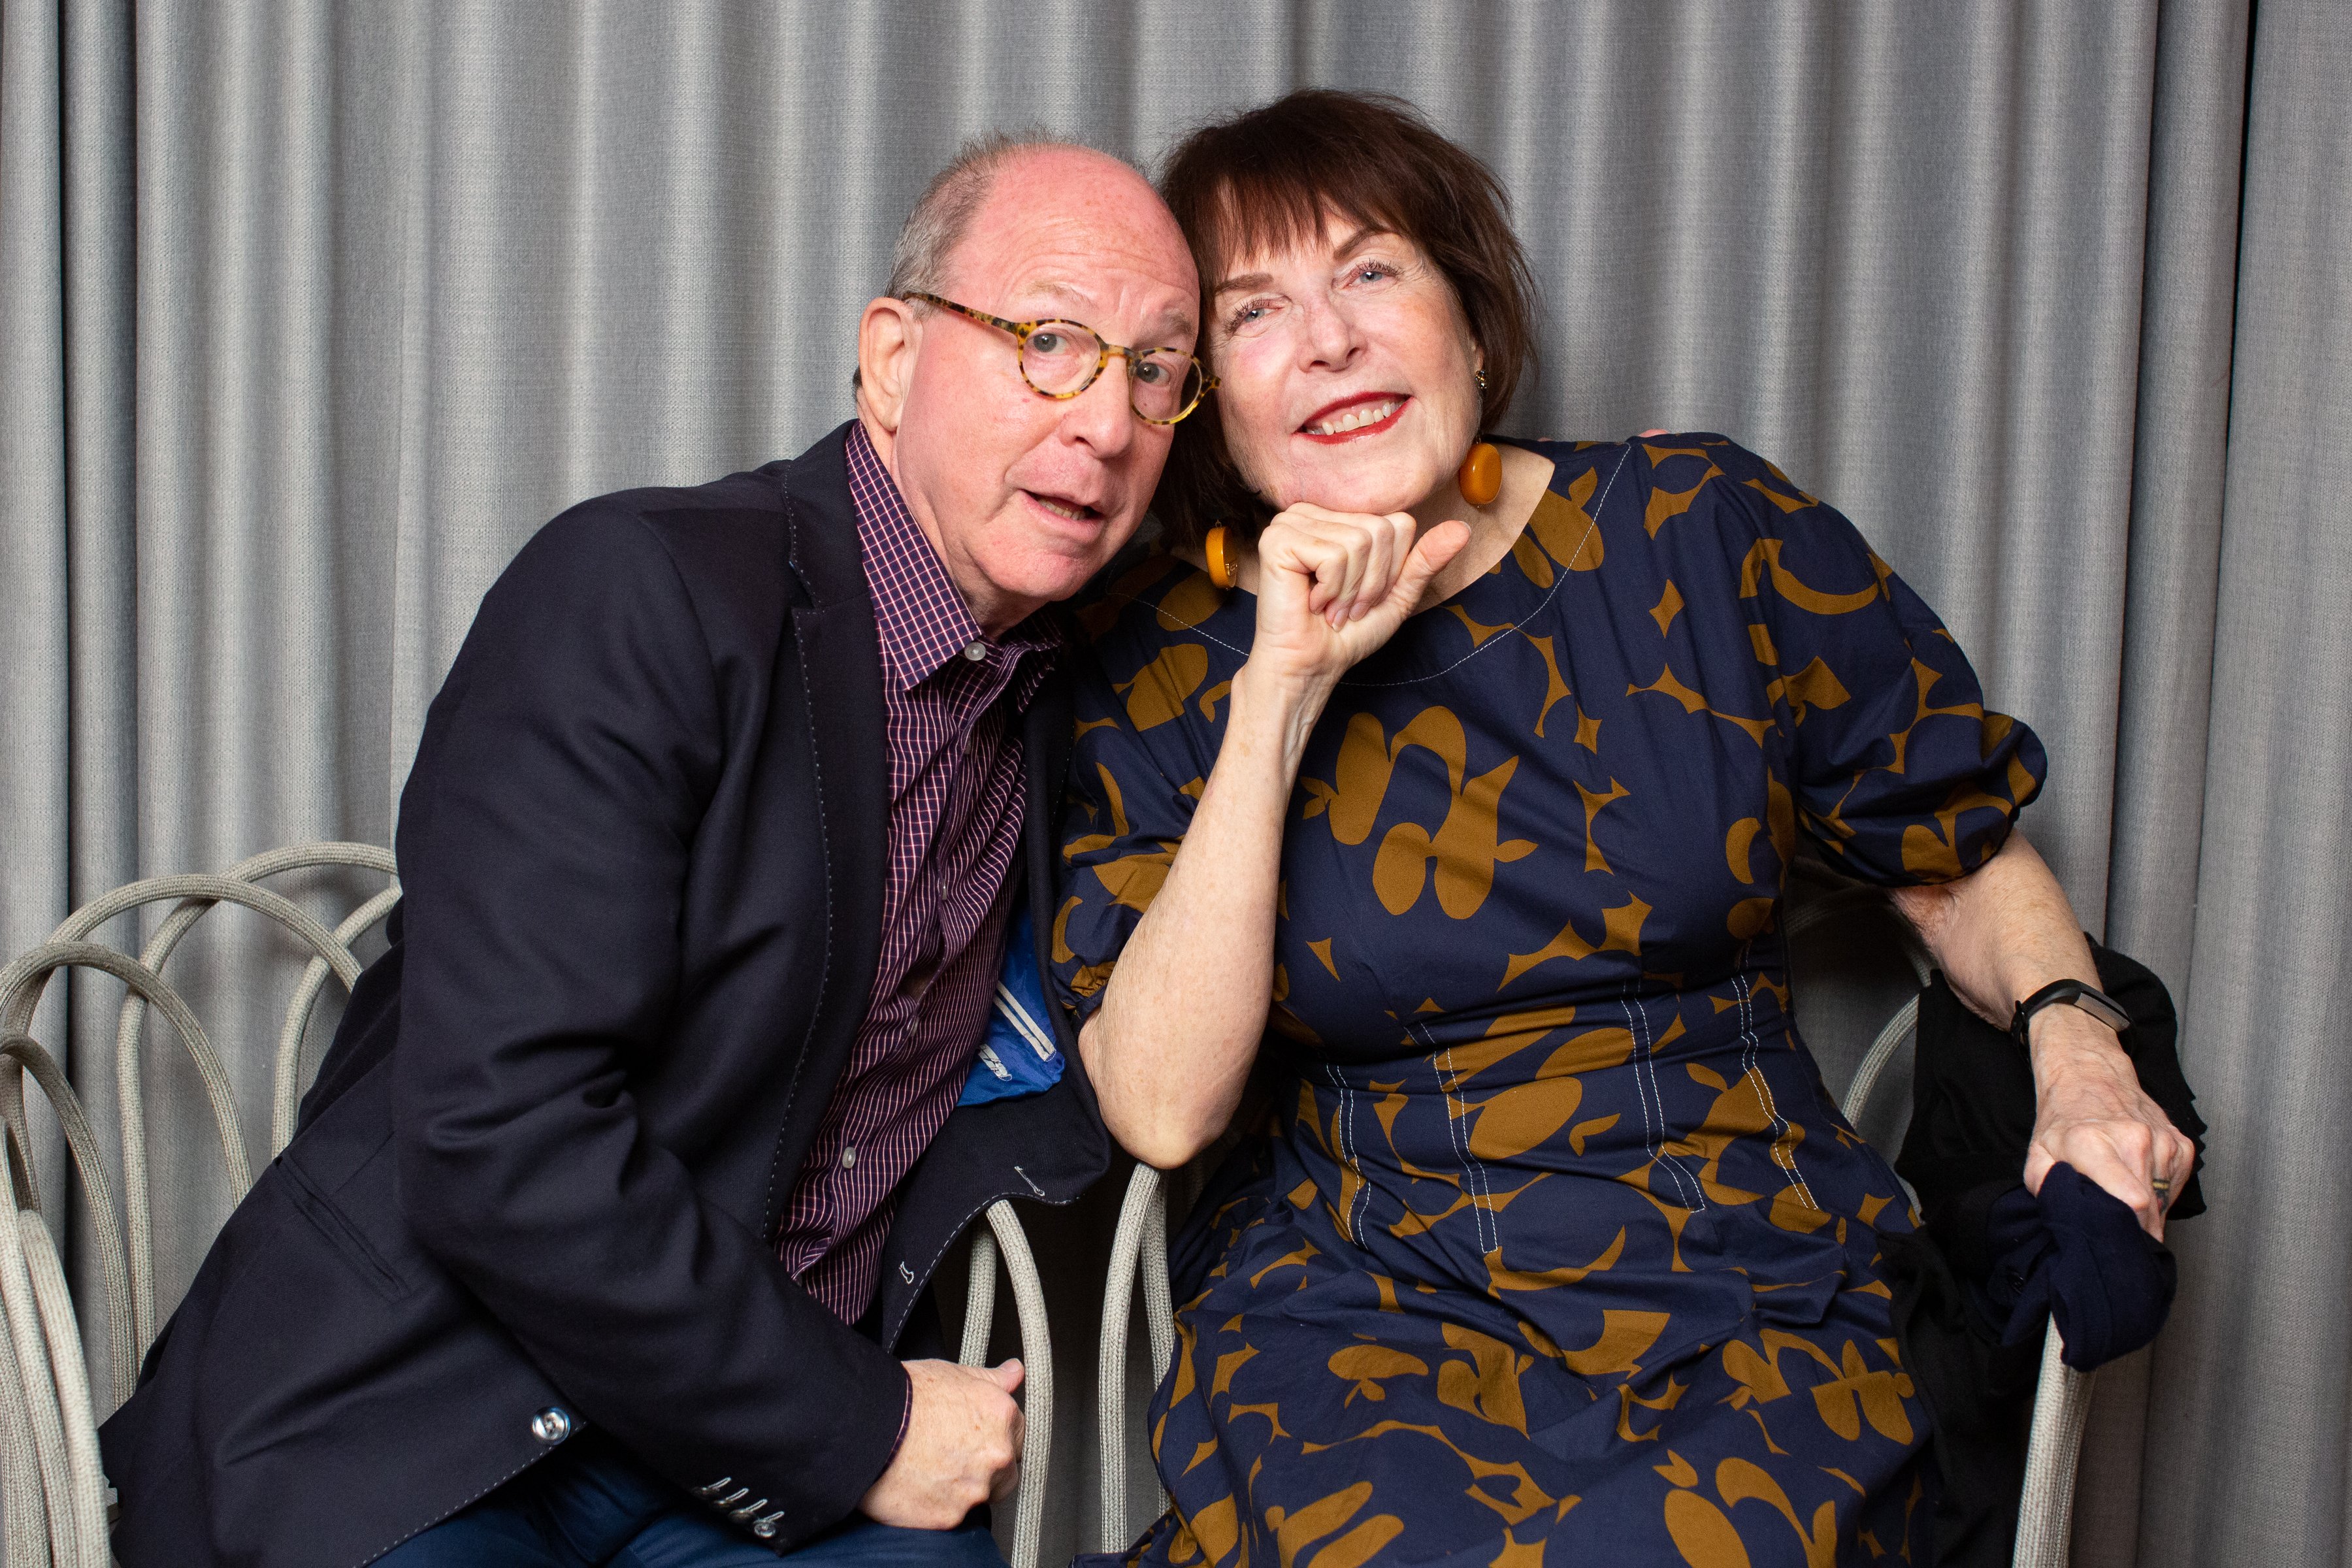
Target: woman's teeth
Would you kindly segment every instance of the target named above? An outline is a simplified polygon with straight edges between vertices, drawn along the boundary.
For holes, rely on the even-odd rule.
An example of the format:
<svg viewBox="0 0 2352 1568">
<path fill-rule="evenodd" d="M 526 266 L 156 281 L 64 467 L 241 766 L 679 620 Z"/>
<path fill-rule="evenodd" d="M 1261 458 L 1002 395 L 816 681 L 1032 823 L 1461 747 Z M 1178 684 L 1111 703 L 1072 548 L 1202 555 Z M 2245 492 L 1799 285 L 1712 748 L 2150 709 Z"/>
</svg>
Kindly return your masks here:
<svg viewBox="0 0 2352 1568">
<path fill-rule="evenodd" d="M 1331 435 L 1343 434 L 1386 419 L 1397 410 L 1401 400 L 1385 400 L 1381 402 L 1357 405 L 1329 418 L 1307 426 L 1307 433 L 1314 435 Z"/>
</svg>

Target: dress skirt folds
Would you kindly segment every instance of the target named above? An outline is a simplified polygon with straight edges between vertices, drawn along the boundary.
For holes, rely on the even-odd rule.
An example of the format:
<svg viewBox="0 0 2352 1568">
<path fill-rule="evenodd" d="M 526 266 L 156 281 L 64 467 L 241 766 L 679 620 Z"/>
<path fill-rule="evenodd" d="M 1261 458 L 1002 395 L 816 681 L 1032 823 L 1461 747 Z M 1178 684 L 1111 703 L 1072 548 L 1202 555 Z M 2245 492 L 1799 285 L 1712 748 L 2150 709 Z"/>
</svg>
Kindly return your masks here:
<svg viewBox="0 0 2352 1568">
<path fill-rule="evenodd" d="M 1879 1237 L 1916 1223 L 1894 1173 L 1841 1119 L 1792 1024 L 1779 906 L 1801 826 L 1833 867 L 1884 885 L 1944 881 L 1981 865 L 2042 782 L 2042 749 L 2029 729 L 1985 708 L 1969 664 L 1932 612 L 1834 511 L 1724 437 L 1696 434 L 1629 445 L 1533 445 L 1555 467 L 1548 492 L 1507 557 L 1451 600 L 1422 613 L 1339 685 L 1309 744 L 1284 841 L 1270 1055 L 1282 1085 L 1271 1121 L 1228 1161 L 1177 1239 L 1178 1357 L 1150 1413 L 1155 1464 L 1174 1504 L 1128 1556 L 1147 1563 L 1344 1568 L 1365 1563 L 1791 1564 L 1924 1559 L 1933 1483 L 1926 1420 L 1895 1344 Z M 1052 953 L 1071 1006 L 1089 1013 L 1172 861 L 1217 752 L 1229 684 L 1250 647 L 1255 603 L 1162 556 L 1148 561 L 1087 612 L 1096 658 L 1081 678 L 1072 813 Z"/>
</svg>

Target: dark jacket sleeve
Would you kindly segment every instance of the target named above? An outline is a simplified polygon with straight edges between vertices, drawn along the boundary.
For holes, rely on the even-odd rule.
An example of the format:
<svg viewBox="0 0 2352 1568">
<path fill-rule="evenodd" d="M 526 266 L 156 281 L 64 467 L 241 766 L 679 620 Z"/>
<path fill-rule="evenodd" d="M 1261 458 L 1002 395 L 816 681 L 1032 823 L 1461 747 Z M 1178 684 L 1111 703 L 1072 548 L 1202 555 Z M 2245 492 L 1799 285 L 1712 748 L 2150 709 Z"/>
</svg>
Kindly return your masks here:
<svg viewBox="0 0 2352 1568">
<path fill-rule="evenodd" d="M 404 805 L 399 840 L 407 944 L 398 1042 L 395 1126 L 403 1205 L 415 1238 L 476 1295 L 582 1413 L 683 1487 L 749 1488 L 737 1507 L 766 1497 L 781 1548 L 845 1515 L 890 1459 L 907 1404 L 907 1379 L 898 1362 L 819 1306 L 784 1272 L 763 1237 L 701 1199 L 681 1159 L 646 1136 L 628 1086 L 632 1068 L 695 1046 L 667 1032 L 681 977 L 678 928 L 689 847 L 725 759 L 719 690 L 690 595 L 658 536 L 622 506 L 591 504 L 544 529 L 493 588 L 435 706 Z M 780 1071 L 798 1042 L 777 1040 Z"/>
</svg>

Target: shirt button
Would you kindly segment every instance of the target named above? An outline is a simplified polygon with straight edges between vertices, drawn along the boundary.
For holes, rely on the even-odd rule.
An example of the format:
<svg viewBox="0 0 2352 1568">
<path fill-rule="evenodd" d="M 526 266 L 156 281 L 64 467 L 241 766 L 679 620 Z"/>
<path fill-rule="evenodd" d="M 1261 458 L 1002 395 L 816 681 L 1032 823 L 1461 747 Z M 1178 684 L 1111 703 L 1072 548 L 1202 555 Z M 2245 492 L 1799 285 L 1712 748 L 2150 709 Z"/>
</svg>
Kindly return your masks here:
<svg viewBox="0 0 2352 1568">
<path fill-rule="evenodd" d="M 845 1170 L 854 1168 L 856 1162 L 856 1151 L 854 1145 L 843 1149 L 840 1163 Z"/>
<path fill-rule="evenodd" d="M 988 656 L 987 647 L 983 642 L 976 640 L 965 646 L 961 651 L 963 658 L 975 663 L 985 661 Z"/>
<path fill-rule="evenodd" d="M 551 1446 L 560 1444 L 571 1434 L 572 1424 L 568 1413 L 560 1407 L 551 1407 L 541 1410 L 533 1416 L 530 1425 L 532 1435 L 541 1443 Z"/>
</svg>

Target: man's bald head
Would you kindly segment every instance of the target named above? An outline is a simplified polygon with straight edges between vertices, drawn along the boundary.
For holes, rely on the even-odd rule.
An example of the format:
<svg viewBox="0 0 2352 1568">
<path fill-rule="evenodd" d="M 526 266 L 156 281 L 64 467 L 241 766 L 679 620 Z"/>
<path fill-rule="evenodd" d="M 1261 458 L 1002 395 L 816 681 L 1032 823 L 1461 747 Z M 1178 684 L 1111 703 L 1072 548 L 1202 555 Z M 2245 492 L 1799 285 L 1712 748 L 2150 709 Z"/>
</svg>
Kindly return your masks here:
<svg viewBox="0 0 2352 1568">
<path fill-rule="evenodd" d="M 1015 136 L 992 132 L 966 142 L 950 162 L 933 177 L 909 213 L 896 240 L 886 293 L 901 297 L 913 290 L 947 294 L 953 255 L 988 200 L 1000 175 L 1014 165 L 1094 164 L 1097 176 L 1127 174 L 1138 187 L 1150 190 L 1145 176 L 1126 161 L 1090 147 L 1043 136 Z"/>
</svg>

